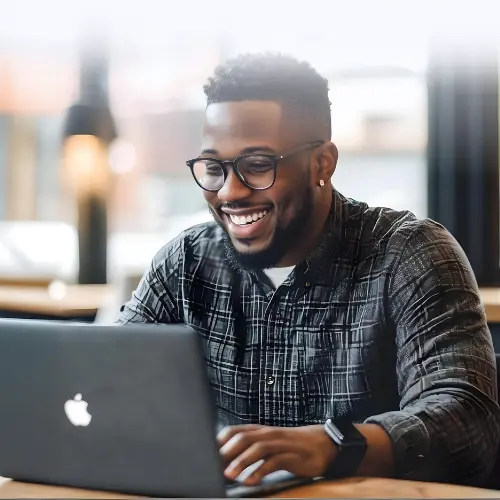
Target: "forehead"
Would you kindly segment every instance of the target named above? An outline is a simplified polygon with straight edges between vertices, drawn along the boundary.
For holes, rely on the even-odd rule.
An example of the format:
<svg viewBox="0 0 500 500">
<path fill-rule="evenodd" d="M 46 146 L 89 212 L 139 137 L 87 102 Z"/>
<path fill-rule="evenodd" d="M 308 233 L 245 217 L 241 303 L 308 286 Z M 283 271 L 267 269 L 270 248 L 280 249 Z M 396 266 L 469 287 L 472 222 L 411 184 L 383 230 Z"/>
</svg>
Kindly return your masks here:
<svg viewBox="0 0 500 500">
<path fill-rule="evenodd" d="M 216 151 L 222 156 L 233 156 L 247 148 L 265 146 L 274 149 L 279 149 L 282 145 L 282 108 L 279 103 L 271 101 L 240 101 L 210 104 L 206 109 L 205 120 L 203 130 L 202 149 Z"/>
</svg>

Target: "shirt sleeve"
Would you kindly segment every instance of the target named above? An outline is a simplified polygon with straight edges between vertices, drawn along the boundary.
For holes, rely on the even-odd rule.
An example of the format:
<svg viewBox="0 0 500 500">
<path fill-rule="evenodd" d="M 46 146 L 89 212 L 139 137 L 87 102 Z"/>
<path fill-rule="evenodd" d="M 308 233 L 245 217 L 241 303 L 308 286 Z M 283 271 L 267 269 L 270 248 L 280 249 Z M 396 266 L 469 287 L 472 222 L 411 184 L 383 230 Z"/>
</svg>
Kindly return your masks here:
<svg viewBox="0 0 500 500">
<path fill-rule="evenodd" d="M 403 248 L 391 274 L 387 305 L 389 319 L 396 331 L 397 362 L 396 366 L 401 409 L 369 418 L 365 422 L 380 424 L 389 435 L 393 443 L 398 477 L 405 478 L 480 485 L 487 477 L 493 468 L 500 439 L 500 410 L 497 399 L 496 365 L 492 341 L 474 274 L 463 251 L 451 234 L 438 224 L 431 221 L 413 221 L 393 236 L 392 251 L 396 251 L 395 247 Z"/>
<path fill-rule="evenodd" d="M 180 292 L 179 281 L 179 269 L 182 264 L 183 246 L 183 233 L 181 235 L 165 245 L 154 257 L 148 269 L 141 279 L 130 300 L 122 306 L 116 324 L 123 325 L 130 323 L 177 323 L 182 322 L 182 312 L 179 308 L 179 296 Z"/>
</svg>

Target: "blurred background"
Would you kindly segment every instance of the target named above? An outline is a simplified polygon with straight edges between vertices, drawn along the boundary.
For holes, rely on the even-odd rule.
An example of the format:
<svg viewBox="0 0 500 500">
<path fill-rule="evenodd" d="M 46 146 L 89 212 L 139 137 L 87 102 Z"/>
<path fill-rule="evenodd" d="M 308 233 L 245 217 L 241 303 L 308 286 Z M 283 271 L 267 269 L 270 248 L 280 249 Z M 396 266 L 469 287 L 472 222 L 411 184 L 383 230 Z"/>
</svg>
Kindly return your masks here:
<svg viewBox="0 0 500 500">
<path fill-rule="evenodd" d="M 117 293 L 96 285 L 114 285 L 131 280 L 123 299 L 158 249 L 181 230 L 209 218 L 200 189 L 194 183 L 184 160 L 198 155 L 205 102 L 202 86 L 217 64 L 242 52 L 281 51 L 308 61 L 330 81 L 333 137 L 341 155 L 333 183 L 342 194 L 376 205 L 412 210 L 418 217 L 431 217 L 449 226 L 464 247 L 483 286 L 495 286 L 498 275 L 498 208 L 498 68 L 495 2 L 412 2 L 311 0 L 307 2 L 256 0 L 244 2 L 189 0 L 183 2 L 152 0 L 66 2 L 46 0 L 1 0 L 0 5 L 0 285 L 0 307 L 5 313 L 89 318 L 106 301 L 117 301 Z M 464 191 L 472 186 L 478 189 L 470 196 Z M 463 199 L 474 201 L 469 211 Z M 450 192 L 454 196 L 442 206 Z M 459 108 L 467 100 L 467 109 Z"/>
</svg>

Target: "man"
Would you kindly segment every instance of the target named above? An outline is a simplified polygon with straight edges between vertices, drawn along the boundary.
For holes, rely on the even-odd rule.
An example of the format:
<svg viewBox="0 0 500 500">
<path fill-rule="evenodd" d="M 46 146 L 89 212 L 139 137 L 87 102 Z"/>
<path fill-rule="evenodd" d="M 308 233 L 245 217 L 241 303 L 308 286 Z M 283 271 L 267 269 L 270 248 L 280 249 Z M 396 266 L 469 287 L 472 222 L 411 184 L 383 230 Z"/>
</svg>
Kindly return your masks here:
<svg viewBox="0 0 500 500">
<path fill-rule="evenodd" d="M 187 229 L 159 251 L 130 301 L 123 307 L 119 322 L 188 323 L 207 341 L 207 363 L 221 422 L 227 426 L 219 436 L 226 477 L 234 479 L 251 464 L 258 464 L 246 482 L 251 485 L 273 470 L 285 469 L 302 476 L 370 475 L 481 484 L 493 466 L 500 436 L 494 351 L 475 279 L 461 248 L 444 228 L 431 220 L 418 220 L 410 213 L 377 208 L 346 198 L 332 188 L 331 179 L 337 165 L 337 149 L 332 142 L 328 83 L 307 64 L 280 55 L 242 56 L 218 68 L 205 87 L 207 106 L 200 157 L 187 162 L 216 222 Z"/>
</svg>

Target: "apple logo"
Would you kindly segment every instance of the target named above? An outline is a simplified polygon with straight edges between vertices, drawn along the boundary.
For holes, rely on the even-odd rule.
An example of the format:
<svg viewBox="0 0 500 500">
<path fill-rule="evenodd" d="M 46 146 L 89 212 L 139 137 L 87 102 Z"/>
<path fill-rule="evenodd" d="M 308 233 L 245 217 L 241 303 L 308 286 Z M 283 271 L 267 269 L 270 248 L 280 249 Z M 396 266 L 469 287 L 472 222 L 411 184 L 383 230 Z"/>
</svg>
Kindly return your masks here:
<svg viewBox="0 0 500 500">
<path fill-rule="evenodd" d="M 82 400 L 82 395 L 79 393 L 74 396 L 74 399 L 67 400 L 64 406 L 65 414 L 70 422 L 75 426 L 88 426 L 92 418 L 87 409 L 88 405 L 86 401 Z"/>
</svg>

